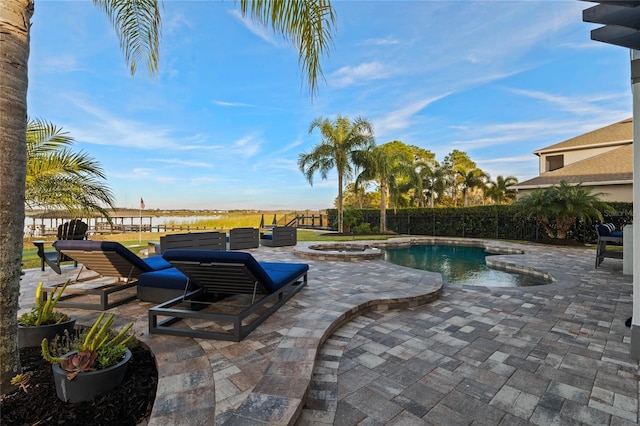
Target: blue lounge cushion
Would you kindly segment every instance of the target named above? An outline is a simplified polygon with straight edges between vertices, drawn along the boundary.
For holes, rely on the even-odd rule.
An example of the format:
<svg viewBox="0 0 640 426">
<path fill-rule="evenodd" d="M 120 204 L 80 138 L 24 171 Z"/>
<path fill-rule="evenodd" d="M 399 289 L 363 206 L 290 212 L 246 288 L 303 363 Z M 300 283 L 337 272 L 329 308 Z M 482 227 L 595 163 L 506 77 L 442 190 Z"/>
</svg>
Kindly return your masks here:
<svg viewBox="0 0 640 426">
<path fill-rule="evenodd" d="M 610 237 L 623 237 L 623 232 L 621 231 L 614 231 L 609 234 Z"/>
<path fill-rule="evenodd" d="M 154 256 L 144 259 L 139 257 L 121 244 L 117 242 L 88 240 L 58 240 L 52 245 L 59 251 L 71 250 L 92 251 L 110 251 L 114 252 L 142 271 L 147 272 L 164 269 L 171 268 L 171 264 L 159 256 Z"/>
<path fill-rule="evenodd" d="M 139 275 L 137 285 L 140 287 L 146 287 L 167 289 L 176 290 L 184 290 L 188 280 L 187 277 L 174 267 L 171 268 L 143 273 Z M 191 291 L 196 289 L 196 287 L 190 280 L 187 290 Z"/>
<path fill-rule="evenodd" d="M 236 263 L 243 264 L 255 277 L 268 292 L 273 293 L 293 280 L 302 275 L 309 269 L 308 264 L 292 263 L 258 262 L 250 253 L 231 251 L 172 249 L 166 251 L 162 256 L 168 261 L 185 261 L 203 263 Z"/>
</svg>

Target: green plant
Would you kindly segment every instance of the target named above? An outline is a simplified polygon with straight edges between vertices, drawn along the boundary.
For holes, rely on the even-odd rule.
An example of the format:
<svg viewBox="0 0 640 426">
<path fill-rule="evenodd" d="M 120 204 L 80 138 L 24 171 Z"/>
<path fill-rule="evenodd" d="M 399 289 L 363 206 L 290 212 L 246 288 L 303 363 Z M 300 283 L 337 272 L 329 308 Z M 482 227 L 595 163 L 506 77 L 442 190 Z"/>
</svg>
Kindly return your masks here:
<svg viewBox="0 0 640 426">
<path fill-rule="evenodd" d="M 56 287 L 50 297 L 43 303 L 41 295 L 42 293 L 43 282 L 39 282 L 38 286 L 36 290 L 35 299 L 36 304 L 31 311 L 22 315 L 18 319 L 18 323 L 22 326 L 27 327 L 54 324 L 58 324 L 69 320 L 68 315 L 58 311 L 54 311 L 55 306 L 59 300 L 70 281 L 69 280 L 60 287 Z"/>
<path fill-rule="evenodd" d="M 81 333 L 77 338 L 69 340 L 63 340 L 63 346 L 75 352 L 68 356 L 52 356 L 47 339 L 43 339 L 41 346 L 43 358 L 47 361 L 53 363 L 59 363 L 62 368 L 70 373 L 66 376 L 70 381 L 82 372 L 103 369 L 116 364 L 124 355 L 134 335 L 127 335 L 134 323 L 129 323 L 116 334 L 111 328 L 113 321 L 114 315 L 110 314 L 105 318 L 104 311 L 86 333 Z"/>
<path fill-rule="evenodd" d="M 571 185 L 562 180 L 559 185 L 543 189 L 538 189 L 518 200 L 516 204 L 520 205 L 529 216 L 535 216 L 539 221 L 550 238 L 565 239 L 568 233 L 578 219 L 584 222 L 590 222 L 596 219 L 602 222 L 603 216 L 601 211 L 614 211 L 611 207 L 599 199 L 604 193 L 592 193 L 593 189 L 588 187 L 584 187 L 580 184 Z"/>
</svg>

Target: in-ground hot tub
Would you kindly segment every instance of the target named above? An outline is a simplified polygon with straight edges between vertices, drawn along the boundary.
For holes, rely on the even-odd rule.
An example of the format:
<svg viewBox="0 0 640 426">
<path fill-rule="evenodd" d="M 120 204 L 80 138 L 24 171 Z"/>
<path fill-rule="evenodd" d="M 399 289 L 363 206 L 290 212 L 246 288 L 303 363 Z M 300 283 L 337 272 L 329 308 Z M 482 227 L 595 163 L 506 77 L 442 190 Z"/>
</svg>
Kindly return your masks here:
<svg viewBox="0 0 640 426">
<path fill-rule="evenodd" d="M 308 246 L 295 246 L 294 253 L 298 256 L 304 258 L 318 260 L 349 261 L 380 259 L 383 255 L 383 251 L 379 249 L 371 247 L 365 244 L 343 243 L 324 243 L 320 244 L 312 244 Z"/>
</svg>

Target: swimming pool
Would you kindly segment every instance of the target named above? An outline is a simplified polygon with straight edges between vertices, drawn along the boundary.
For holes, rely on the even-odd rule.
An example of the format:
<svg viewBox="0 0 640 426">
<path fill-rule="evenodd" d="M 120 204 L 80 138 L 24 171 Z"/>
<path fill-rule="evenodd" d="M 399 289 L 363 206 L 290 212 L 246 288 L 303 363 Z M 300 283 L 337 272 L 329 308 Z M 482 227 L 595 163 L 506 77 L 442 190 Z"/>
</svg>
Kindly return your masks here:
<svg viewBox="0 0 640 426">
<path fill-rule="evenodd" d="M 384 259 L 395 264 L 412 268 L 440 273 L 444 282 L 467 285 L 498 287 L 515 287 L 548 284 L 545 279 L 524 274 L 514 273 L 489 268 L 486 264 L 485 256 L 490 255 L 483 247 L 444 245 L 413 245 L 409 247 L 397 248 L 385 248 L 384 253 Z"/>
</svg>

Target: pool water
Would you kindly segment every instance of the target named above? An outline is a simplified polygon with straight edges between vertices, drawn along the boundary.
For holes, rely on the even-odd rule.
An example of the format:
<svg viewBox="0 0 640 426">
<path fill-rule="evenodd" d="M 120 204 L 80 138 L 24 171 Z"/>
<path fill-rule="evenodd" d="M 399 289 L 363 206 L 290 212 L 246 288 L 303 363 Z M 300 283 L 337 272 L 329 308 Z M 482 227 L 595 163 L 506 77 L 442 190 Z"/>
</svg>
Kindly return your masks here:
<svg viewBox="0 0 640 426">
<path fill-rule="evenodd" d="M 544 279 L 524 274 L 513 273 L 490 268 L 486 265 L 485 257 L 490 254 L 480 247 L 441 245 L 414 245 L 406 248 L 385 248 L 384 259 L 398 265 L 412 268 L 441 273 L 444 282 L 467 285 L 498 287 L 514 287 L 547 284 Z"/>
</svg>

